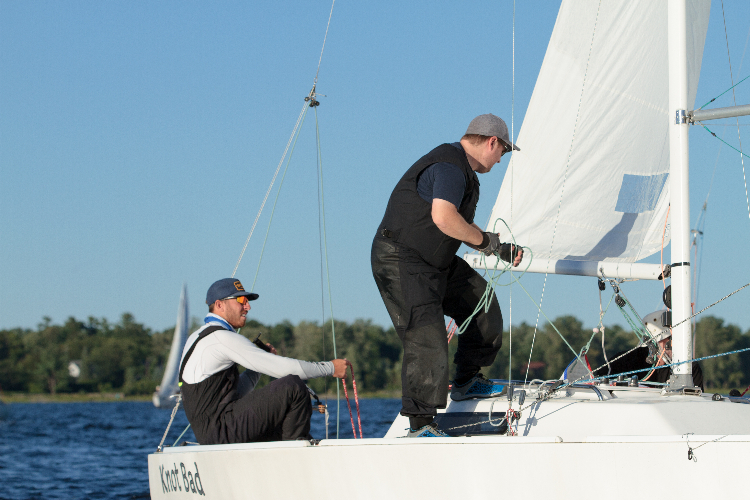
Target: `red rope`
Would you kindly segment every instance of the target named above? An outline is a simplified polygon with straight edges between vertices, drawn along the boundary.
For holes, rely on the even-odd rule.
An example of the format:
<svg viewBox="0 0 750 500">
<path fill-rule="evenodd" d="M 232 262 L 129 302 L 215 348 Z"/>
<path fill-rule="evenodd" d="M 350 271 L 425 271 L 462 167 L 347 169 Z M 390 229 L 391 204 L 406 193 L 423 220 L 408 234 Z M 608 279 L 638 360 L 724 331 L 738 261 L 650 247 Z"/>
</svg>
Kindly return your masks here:
<svg viewBox="0 0 750 500">
<path fill-rule="evenodd" d="M 447 341 L 449 344 L 459 326 L 457 324 L 453 324 L 453 320 L 451 320 L 448 325 L 446 329 L 448 332 L 448 336 Z M 452 327 L 451 329 L 451 325 L 453 325 Z"/>
<path fill-rule="evenodd" d="M 748 391 L 749 389 L 750 391 L 750 386 L 747 387 L 749 388 L 746 388 L 744 392 L 740 395 L 741 397 L 745 395 Z"/>
<path fill-rule="evenodd" d="M 350 363 L 349 367 L 352 375 L 353 390 L 356 404 L 357 418 L 359 428 L 360 438 L 363 438 L 359 404 L 358 400 L 358 396 L 356 386 L 356 382 L 354 378 L 353 371 L 353 367 Z M 346 376 L 342 380 L 343 386 L 351 423 L 354 436 L 355 440 L 357 438 L 352 411 L 349 399 L 348 392 L 346 385 Z"/>
</svg>

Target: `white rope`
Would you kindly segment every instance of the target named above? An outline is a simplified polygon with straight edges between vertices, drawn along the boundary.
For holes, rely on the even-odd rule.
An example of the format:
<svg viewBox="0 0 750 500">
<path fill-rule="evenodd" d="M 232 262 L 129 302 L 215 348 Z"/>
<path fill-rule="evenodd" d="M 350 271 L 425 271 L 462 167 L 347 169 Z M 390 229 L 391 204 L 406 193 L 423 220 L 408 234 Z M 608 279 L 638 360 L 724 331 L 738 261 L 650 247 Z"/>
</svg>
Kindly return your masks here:
<svg viewBox="0 0 750 500">
<path fill-rule="evenodd" d="M 314 89 L 317 83 L 318 76 L 322 60 L 323 52 L 324 50 L 331 19 L 333 10 L 335 4 L 335 0 L 333 0 L 332 5 L 330 12 L 323 43 L 319 59 L 319 61 L 313 85 Z"/>
<path fill-rule="evenodd" d="M 282 165 L 295 135 L 305 113 L 305 111 L 309 104 L 309 100 L 306 100 L 301 111 L 277 168 L 272 179 L 251 229 L 231 276 L 234 277 L 248 245 L 255 228 L 263 210 Z M 308 97 L 311 99 L 316 96 L 315 89 L 317 82 L 323 55 L 331 20 L 335 0 L 333 0 L 322 47 L 312 89 Z"/>
<path fill-rule="evenodd" d="M 163 444 L 165 440 L 169 430 L 170 429 L 176 414 L 182 398 L 181 394 L 176 395 L 176 402 L 171 414 L 170 420 L 165 430 L 164 434 L 158 447 L 157 448 L 157 452 L 161 452 L 163 448 Z"/>
</svg>

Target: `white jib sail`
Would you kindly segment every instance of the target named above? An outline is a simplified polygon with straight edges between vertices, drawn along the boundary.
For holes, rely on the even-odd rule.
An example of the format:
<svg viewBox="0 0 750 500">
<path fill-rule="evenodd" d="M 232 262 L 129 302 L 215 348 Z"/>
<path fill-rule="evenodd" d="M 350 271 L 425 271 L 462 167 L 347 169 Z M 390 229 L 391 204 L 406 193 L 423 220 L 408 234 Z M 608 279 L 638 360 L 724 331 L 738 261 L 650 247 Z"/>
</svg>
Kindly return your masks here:
<svg viewBox="0 0 750 500">
<path fill-rule="evenodd" d="M 183 349 L 188 335 L 189 321 L 189 317 L 187 301 L 187 287 L 184 283 L 181 293 L 176 325 L 168 359 L 165 371 L 157 395 L 161 405 L 167 405 L 168 398 L 178 392 L 179 365 Z"/>
<path fill-rule="evenodd" d="M 563 0 L 534 91 L 517 142 L 522 151 L 514 152 L 502 184 L 487 230 L 500 232 L 504 240 L 509 240 L 504 224 L 496 222 L 499 217 L 509 224 L 518 243 L 532 248 L 535 260 L 558 260 L 634 262 L 660 250 L 669 203 L 669 146 L 668 125 L 676 119 L 668 111 L 667 2 L 648 0 L 623 2 L 619 0 L 585 1 Z M 694 104 L 710 8 L 709 0 L 688 1 L 688 103 Z M 663 244 L 669 243 L 669 226 Z"/>
</svg>

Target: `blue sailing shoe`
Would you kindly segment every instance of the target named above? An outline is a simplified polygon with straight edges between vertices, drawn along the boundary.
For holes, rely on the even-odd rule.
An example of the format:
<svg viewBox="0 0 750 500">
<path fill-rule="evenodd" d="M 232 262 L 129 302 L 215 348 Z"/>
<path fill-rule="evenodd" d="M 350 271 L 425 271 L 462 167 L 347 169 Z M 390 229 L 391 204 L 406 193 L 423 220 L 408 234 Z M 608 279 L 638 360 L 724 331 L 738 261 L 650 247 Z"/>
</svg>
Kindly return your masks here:
<svg viewBox="0 0 750 500">
<path fill-rule="evenodd" d="M 433 423 L 423 426 L 416 430 L 410 429 L 406 437 L 451 437 L 445 433 L 437 428 L 437 424 L 433 422 Z"/>
<path fill-rule="evenodd" d="M 459 401 L 469 399 L 498 397 L 504 393 L 505 386 L 494 382 L 485 378 L 483 374 L 477 373 L 474 377 L 464 384 L 460 386 L 453 384 L 450 396 L 452 400 Z"/>
</svg>

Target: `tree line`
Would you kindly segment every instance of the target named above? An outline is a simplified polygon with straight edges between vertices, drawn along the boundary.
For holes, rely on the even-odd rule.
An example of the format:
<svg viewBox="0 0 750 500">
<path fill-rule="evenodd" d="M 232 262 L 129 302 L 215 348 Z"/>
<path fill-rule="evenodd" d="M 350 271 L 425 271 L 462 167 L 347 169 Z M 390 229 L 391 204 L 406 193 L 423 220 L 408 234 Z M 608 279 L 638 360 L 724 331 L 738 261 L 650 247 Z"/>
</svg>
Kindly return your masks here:
<svg viewBox="0 0 750 500">
<path fill-rule="evenodd" d="M 83 322 L 72 317 L 62 324 L 53 324 L 48 317 L 35 329 L 18 329 L 0 330 L 0 390 L 34 393 L 122 392 L 127 395 L 150 395 L 162 379 L 173 335 L 173 328 L 154 332 L 127 313 L 114 325 L 105 319 L 90 318 Z M 241 334 L 252 340 L 258 336 L 276 347 L 279 355 L 314 361 L 345 357 L 353 363 L 358 392 L 399 391 L 403 348 L 393 327 L 385 328 L 360 319 L 350 323 L 336 321 L 323 324 L 303 321 L 295 326 L 287 320 L 272 326 L 250 321 L 241 330 Z M 504 332 L 504 345 L 494 364 L 483 371 L 489 378 L 538 379 L 557 379 L 574 357 L 573 352 L 549 323 L 539 328 L 523 323 Z M 695 358 L 717 354 L 750 347 L 750 333 L 710 315 L 697 322 L 695 329 Z M 706 388 L 743 388 L 750 384 L 750 351 L 702 361 Z M 595 335 L 573 316 L 563 316 L 554 321 L 555 326 L 577 353 L 588 344 L 588 359 L 593 369 L 604 364 L 600 333 Z M 605 328 L 606 355 L 610 359 L 638 344 L 633 332 L 614 325 Z M 311 387 L 318 392 L 336 391 L 330 379 L 310 380 Z M 449 347 L 451 361 L 457 345 L 455 337 Z M 202 323 L 193 319 L 192 332 Z M 332 328 L 336 337 L 335 354 L 332 339 Z M 268 383 L 268 377 L 263 376 L 260 384 Z M 512 335 L 512 351 L 508 346 Z"/>
</svg>

